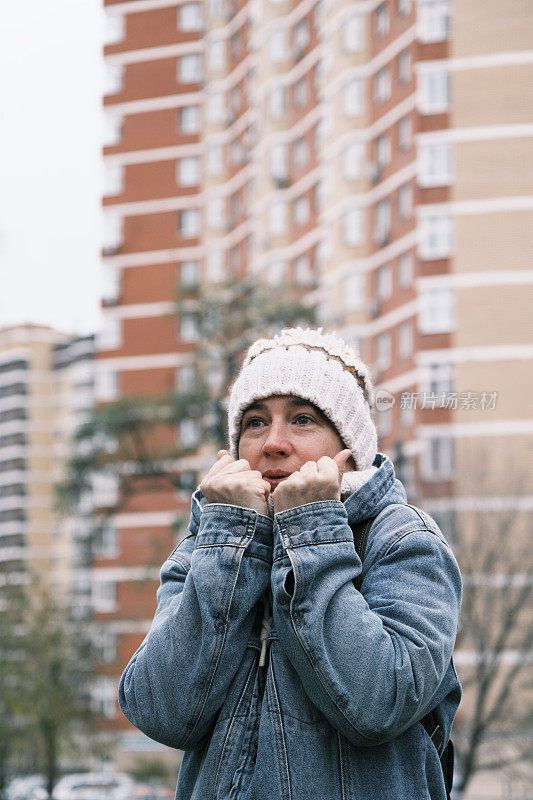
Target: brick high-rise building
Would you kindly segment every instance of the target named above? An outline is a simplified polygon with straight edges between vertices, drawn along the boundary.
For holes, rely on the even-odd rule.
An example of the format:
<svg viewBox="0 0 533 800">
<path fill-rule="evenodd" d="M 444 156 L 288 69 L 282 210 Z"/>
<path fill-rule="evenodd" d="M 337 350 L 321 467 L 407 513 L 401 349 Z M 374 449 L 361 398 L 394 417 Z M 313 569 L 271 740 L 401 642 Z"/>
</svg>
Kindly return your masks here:
<svg viewBox="0 0 533 800">
<path fill-rule="evenodd" d="M 194 378 L 195 319 L 185 313 L 175 318 L 176 287 L 199 283 L 202 287 L 250 272 L 280 290 L 288 279 L 306 289 L 322 321 L 359 347 L 363 358 L 372 364 L 381 399 L 377 418 L 382 448 L 391 453 L 407 486 L 452 534 L 455 515 L 470 505 L 470 496 L 460 497 L 465 472 L 488 451 L 501 469 L 512 452 L 520 465 L 531 450 L 532 420 L 524 417 L 524 398 L 531 386 L 532 166 L 533 9 L 522 1 L 374 0 L 244 0 L 240 1 L 106 0 L 107 40 L 105 255 L 109 289 L 104 300 L 106 323 L 99 344 L 98 393 L 102 402 L 127 394 L 158 393 L 189 385 Z M 149 540 L 162 552 L 173 546 L 172 520 L 187 498 L 169 493 L 139 499 L 135 508 L 116 516 L 117 559 L 100 570 L 116 583 L 116 604 L 107 614 L 118 636 L 116 667 L 110 667 L 110 687 L 145 631 L 154 606 L 154 582 L 131 589 L 146 561 Z M 513 493 L 503 482 L 491 501 L 504 507 Z M 141 746 L 131 729 L 122 743 Z"/>
</svg>

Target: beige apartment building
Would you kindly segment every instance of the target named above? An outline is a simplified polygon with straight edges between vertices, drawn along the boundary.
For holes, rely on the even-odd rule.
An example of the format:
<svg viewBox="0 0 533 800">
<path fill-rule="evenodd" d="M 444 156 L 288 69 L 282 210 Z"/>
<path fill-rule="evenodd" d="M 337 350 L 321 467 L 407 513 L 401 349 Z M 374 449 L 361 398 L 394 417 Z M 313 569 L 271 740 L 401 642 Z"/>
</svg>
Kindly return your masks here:
<svg viewBox="0 0 533 800">
<path fill-rule="evenodd" d="M 93 337 L 69 337 L 47 326 L 25 324 L 0 329 L 0 562 L 5 578 L 25 582 L 36 576 L 62 594 L 66 602 L 76 581 L 75 572 L 77 564 L 76 524 L 73 517 L 59 518 L 56 508 L 55 483 L 62 478 L 64 461 L 71 452 L 73 432 L 76 426 L 86 419 L 92 408 Z"/>
<path fill-rule="evenodd" d="M 533 111 L 533 6 L 523 0 L 318 0 L 105 0 L 107 45 L 105 241 L 104 258 L 109 287 L 104 300 L 105 325 L 98 342 L 97 395 L 101 402 L 136 393 L 163 393 L 194 381 L 195 318 L 185 310 L 175 319 L 176 287 L 206 286 L 251 273 L 280 293 L 289 282 L 297 284 L 323 324 L 345 336 L 372 366 L 378 392 L 377 421 L 382 449 L 391 454 L 411 498 L 433 514 L 451 539 L 467 524 L 462 518 L 481 503 L 496 512 L 517 508 L 523 522 L 533 495 L 524 475 L 533 444 L 533 419 L 527 409 L 532 377 Z M 126 659 L 142 639 L 152 610 L 156 580 L 133 605 L 127 581 L 142 565 L 146 538 L 171 546 L 173 516 L 186 507 L 186 496 L 165 493 L 116 518 L 117 558 L 98 568 L 115 586 L 116 604 L 103 619 L 116 627 L 117 660 L 107 668 L 110 698 Z M 124 723 L 110 700 L 106 714 L 133 753 L 143 747 L 141 737 Z M 191 444 L 195 432 L 184 421 L 176 440 Z M 456 656 L 467 667 L 474 657 L 466 642 Z M 206 466 L 201 457 L 186 467 L 197 477 Z"/>
</svg>

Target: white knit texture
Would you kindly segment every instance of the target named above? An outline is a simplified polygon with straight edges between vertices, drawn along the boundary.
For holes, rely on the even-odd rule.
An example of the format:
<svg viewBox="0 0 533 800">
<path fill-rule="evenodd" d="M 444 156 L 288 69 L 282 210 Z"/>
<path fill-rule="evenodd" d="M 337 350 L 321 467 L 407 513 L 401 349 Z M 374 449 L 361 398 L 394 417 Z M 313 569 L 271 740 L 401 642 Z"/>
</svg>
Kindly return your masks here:
<svg viewBox="0 0 533 800">
<path fill-rule="evenodd" d="M 289 395 L 301 397 L 317 406 L 335 426 L 342 440 L 351 451 L 358 471 L 371 466 L 377 452 L 377 437 L 369 405 L 357 380 L 342 364 L 355 368 L 364 383 L 365 392 L 372 403 L 372 385 L 367 367 L 345 343 L 334 335 L 323 335 L 321 330 L 288 329 L 272 340 L 261 339 L 254 343 L 249 350 L 241 372 L 231 390 L 228 414 L 230 449 L 234 458 L 238 458 L 238 443 L 242 416 L 247 407 L 256 400 L 275 395 Z M 303 345 L 324 348 L 328 353 L 308 349 Z"/>
</svg>

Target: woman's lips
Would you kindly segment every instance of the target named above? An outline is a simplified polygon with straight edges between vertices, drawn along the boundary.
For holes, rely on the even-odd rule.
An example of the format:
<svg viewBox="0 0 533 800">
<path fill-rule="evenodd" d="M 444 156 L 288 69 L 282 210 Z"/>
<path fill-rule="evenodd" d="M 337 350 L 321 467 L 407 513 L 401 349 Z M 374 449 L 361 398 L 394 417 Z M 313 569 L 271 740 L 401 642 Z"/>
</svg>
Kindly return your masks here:
<svg viewBox="0 0 533 800">
<path fill-rule="evenodd" d="M 263 477 L 269 482 L 272 488 L 276 488 L 278 484 L 284 480 L 289 477 L 289 474 L 281 474 L 277 475 L 271 474 L 265 474 Z"/>
</svg>

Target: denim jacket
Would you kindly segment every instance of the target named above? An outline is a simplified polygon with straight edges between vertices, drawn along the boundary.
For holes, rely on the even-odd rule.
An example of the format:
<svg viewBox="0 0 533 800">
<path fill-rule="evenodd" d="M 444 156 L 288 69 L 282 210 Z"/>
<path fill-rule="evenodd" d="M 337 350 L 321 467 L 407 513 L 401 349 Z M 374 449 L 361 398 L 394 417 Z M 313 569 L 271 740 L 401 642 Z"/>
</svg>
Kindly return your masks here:
<svg viewBox="0 0 533 800">
<path fill-rule="evenodd" d="M 318 501 L 276 514 L 273 521 L 247 508 L 207 503 L 199 490 L 194 493 L 189 533 L 163 565 L 156 613 L 149 633 L 129 663 L 119 685 L 119 703 L 125 715 L 139 729 L 157 741 L 185 750 L 175 798 L 182 800 L 445 800 L 445 790 L 437 751 L 420 721 L 432 708 L 448 739 L 461 691 L 451 660 L 460 609 L 460 575 L 454 556 L 432 518 L 407 504 L 405 492 L 388 458 L 379 454 L 375 462 L 379 468 L 369 481 L 344 501 Z M 355 550 L 350 524 L 377 516 L 370 532 L 363 565 Z M 270 589 L 273 613 L 266 662 L 259 666 L 261 622 Z M 362 571 L 363 581 L 359 592 L 352 582 Z"/>
</svg>

